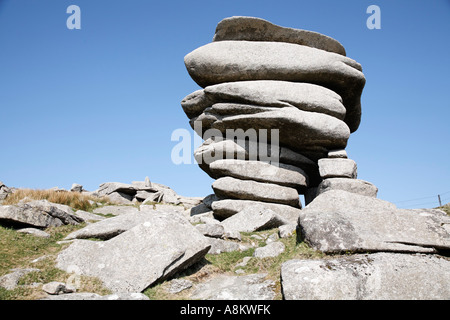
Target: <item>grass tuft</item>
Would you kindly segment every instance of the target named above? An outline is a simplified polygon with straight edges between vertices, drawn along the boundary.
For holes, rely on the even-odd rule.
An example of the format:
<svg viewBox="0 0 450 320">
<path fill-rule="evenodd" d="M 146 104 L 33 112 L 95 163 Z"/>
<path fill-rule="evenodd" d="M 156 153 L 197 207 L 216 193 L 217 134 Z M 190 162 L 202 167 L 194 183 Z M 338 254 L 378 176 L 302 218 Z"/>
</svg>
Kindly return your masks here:
<svg viewBox="0 0 450 320">
<path fill-rule="evenodd" d="M 97 207 L 97 203 L 106 204 L 108 201 L 107 197 L 99 198 L 76 192 L 63 191 L 45 190 L 18 189 L 4 200 L 3 205 L 13 205 L 18 203 L 22 200 L 28 201 L 39 200 L 47 200 L 50 202 L 69 206 L 76 210 L 91 211 Z"/>
</svg>

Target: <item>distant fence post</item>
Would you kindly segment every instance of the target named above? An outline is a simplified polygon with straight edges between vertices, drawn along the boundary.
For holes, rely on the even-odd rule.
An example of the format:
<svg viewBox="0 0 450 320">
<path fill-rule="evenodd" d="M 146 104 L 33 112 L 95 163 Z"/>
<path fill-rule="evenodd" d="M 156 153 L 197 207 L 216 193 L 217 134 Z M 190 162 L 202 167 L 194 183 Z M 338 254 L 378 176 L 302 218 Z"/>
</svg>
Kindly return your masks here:
<svg viewBox="0 0 450 320">
<path fill-rule="evenodd" d="M 438 195 L 439 205 L 441 208 L 442 206 L 441 199 L 440 195 Z"/>
</svg>

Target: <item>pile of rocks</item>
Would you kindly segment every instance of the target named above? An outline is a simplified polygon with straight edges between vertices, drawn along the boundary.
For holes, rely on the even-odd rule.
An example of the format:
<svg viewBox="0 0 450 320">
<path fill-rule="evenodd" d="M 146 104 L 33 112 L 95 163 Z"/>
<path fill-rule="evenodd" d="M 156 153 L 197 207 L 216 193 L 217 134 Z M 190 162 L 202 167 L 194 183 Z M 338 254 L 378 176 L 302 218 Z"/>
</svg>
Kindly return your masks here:
<svg viewBox="0 0 450 320">
<path fill-rule="evenodd" d="M 361 67 L 357 62 L 345 56 L 345 50 L 336 40 L 314 32 L 280 27 L 262 19 L 246 17 L 234 17 L 225 19 L 218 24 L 213 42 L 195 50 L 185 57 L 185 64 L 190 75 L 203 89 L 188 95 L 181 104 L 194 130 L 206 140 L 195 152 L 195 157 L 201 168 L 216 180 L 211 187 L 218 199 L 212 205 L 215 215 L 224 218 L 237 212 L 234 207 L 244 208 L 249 205 L 266 203 L 282 212 L 301 208 L 298 194 L 305 194 L 307 203 L 313 199 L 324 175 L 319 173 L 318 160 L 327 157 L 330 150 L 345 149 L 350 133 L 358 129 L 361 113 L 360 98 L 365 82 Z"/>
<path fill-rule="evenodd" d="M 162 184 L 151 182 L 147 176 L 145 181 L 134 181 L 130 184 L 115 182 L 109 182 L 101 184 L 98 189 L 93 192 L 88 192 L 88 194 L 97 197 L 108 197 L 111 202 L 118 204 L 132 204 L 137 202 L 141 202 L 145 204 L 152 203 L 164 203 L 176 205 L 181 205 L 190 208 L 199 204 L 203 198 L 190 197 L 186 197 L 179 195 L 171 188 Z"/>
</svg>

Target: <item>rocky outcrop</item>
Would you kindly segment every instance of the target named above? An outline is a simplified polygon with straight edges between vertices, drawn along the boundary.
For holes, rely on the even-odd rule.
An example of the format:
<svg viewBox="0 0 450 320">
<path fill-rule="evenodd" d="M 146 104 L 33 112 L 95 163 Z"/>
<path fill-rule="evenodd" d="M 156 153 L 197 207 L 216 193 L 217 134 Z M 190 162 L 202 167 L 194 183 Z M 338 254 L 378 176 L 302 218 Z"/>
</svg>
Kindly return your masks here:
<svg viewBox="0 0 450 320">
<path fill-rule="evenodd" d="M 321 165 L 322 159 L 335 150 L 344 150 L 351 133 L 358 129 L 361 113 L 360 98 L 365 81 L 360 64 L 345 56 L 345 51 L 338 41 L 314 32 L 281 27 L 259 18 L 245 17 L 230 17 L 218 23 L 213 42 L 201 47 L 186 55 L 185 64 L 190 76 L 204 89 L 196 91 L 184 98 L 181 104 L 193 129 L 206 141 L 193 153 L 200 168 L 217 181 L 211 185 L 221 204 L 211 205 L 216 217 L 225 218 L 238 212 L 231 206 L 240 200 L 240 209 L 254 201 L 269 205 L 274 204 L 300 208 L 299 195 L 305 194 L 309 202 L 316 196 L 317 188 L 323 180 L 336 176 L 336 172 L 326 170 L 341 170 L 339 177 L 356 178 L 356 162 L 346 159 L 332 160 Z M 323 186 L 320 190 L 333 188 L 336 184 Z M 349 175 L 342 170 L 352 171 Z"/>
<path fill-rule="evenodd" d="M 450 261 L 444 258 L 432 255 L 410 254 L 376 253 L 340 257 L 335 259 L 311 260 L 292 260 L 283 264 L 281 272 L 281 280 L 283 296 L 286 300 L 448 300 L 450 296 Z"/>
<path fill-rule="evenodd" d="M 273 300 L 275 296 L 274 288 L 275 284 L 273 281 L 265 279 L 267 275 L 265 274 L 252 274 L 254 275 L 240 276 L 218 276 L 203 284 L 197 287 L 191 296 L 191 299 L 198 300 L 198 299 L 205 300 Z"/>
<path fill-rule="evenodd" d="M 135 226 L 106 241 L 101 242 L 86 240 L 76 240 L 66 249 L 57 256 L 57 267 L 67 271 L 76 270 L 77 274 L 98 277 L 112 292 L 140 292 L 156 282 L 167 278 L 175 273 L 188 267 L 203 257 L 210 250 L 210 245 L 199 231 L 186 220 L 176 215 L 160 213 L 147 214 L 145 219 Z"/>
<path fill-rule="evenodd" d="M 190 208 L 201 203 L 201 198 L 182 197 L 169 187 L 159 183 L 151 182 L 147 176 L 145 181 L 133 181 L 131 184 L 115 182 L 109 182 L 101 184 L 98 189 L 90 194 L 97 197 L 108 197 L 111 202 L 123 205 L 132 204 L 137 202 L 158 203 L 164 203 L 178 205 L 182 205 L 188 208 Z"/>
</svg>

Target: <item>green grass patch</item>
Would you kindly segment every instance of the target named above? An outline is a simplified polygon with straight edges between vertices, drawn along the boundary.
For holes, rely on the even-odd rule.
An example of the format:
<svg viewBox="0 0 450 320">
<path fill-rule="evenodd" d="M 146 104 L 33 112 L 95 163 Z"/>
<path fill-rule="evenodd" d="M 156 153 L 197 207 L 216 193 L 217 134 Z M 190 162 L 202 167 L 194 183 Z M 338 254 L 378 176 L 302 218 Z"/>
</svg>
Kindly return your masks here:
<svg viewBox="0 0 450 320">
<path fill-rule="evenodd" d="M 10 270 L 16 268 L 35 268 L 41 270 L 29 273 L 21 278 L 16 289 L 12 290 L 7 290 L 0 287 L 0 300 L 32 300 L 46 297 L 42 290 L 42 284 L 54 281 L 58 281 L 67 283 L 73 280 L 74 275 L 65 272 L 55 267 L 55 260 L 59 252 L 67 246 L 66 244 L 59 244 L 57 243 L 65 238 L 68 234 L 85 226 L 85 224 L 81 224 L 77 226 L 69 225 L 49 228 L 45 230 L 51 236 L 48 238 L 42 238 L 27 234 L 17 232 L 16 230 L 0 226 L 0 276 L 10 273 Z M 79 292 L 92 292 L 104 295 L 110 292 L 104 288 L 98 279 L 81 276 L 76 279 Z M 31 262 L 37 258 L 41 258 L 36 263 Z"/>
</svg>

